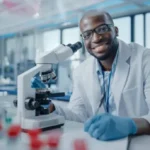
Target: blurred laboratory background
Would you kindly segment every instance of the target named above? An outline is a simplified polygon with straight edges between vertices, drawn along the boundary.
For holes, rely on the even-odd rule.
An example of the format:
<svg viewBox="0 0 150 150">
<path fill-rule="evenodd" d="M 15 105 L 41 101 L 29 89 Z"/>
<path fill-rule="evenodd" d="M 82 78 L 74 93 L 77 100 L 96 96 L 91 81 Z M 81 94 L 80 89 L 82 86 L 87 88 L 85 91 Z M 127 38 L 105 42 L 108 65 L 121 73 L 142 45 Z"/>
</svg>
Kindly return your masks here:
<svg viewBox="0 0 150 150">
<path fill-rule="evenodd" d="M 50 51 L 61 43 L 66 44 L 70 43 L 74 43 L 78 41 L 82 41 L 80 35 L 80 31 L 78 27 L 78 24 L 81 17 L 86 11 L 93 10 L 107 10 L 112 16 L 114 20 L 115 25 L 119 27 L 119 38 L 123 40 L 128 43 L 131 42 L 136 42 L 149 48 L 150 48 L 150 0 L 74 0 L 76 1 L 70 0 L 0 0 L 0 95 L 17 95 L 17 77 L 18 75 L 35 66 L 35 57 L 41 53 L 46 51 Z M 57 75 L 57 80 L 51 82 L 51 88 L 53 91 L 71 93 L 72 91 L 72 73 L 75 68 L 86 59 L 89 55 L 84 47 L 75 54 L 72 57 L 61 63 L 53 66 L 54 70 Z"/>
</svg>

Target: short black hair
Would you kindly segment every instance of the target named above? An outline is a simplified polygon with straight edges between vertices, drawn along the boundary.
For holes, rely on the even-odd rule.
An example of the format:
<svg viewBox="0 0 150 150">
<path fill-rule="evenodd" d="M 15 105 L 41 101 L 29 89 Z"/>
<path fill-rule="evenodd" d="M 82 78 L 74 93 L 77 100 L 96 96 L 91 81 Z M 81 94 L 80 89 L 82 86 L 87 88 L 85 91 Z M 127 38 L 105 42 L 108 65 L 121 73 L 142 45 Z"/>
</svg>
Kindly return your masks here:
<svg viewBox="0 0 150 150">
<path fill-rule="evenodd" d="M 100 16 L 105 16 L 111 23 L 111 24 L 115 25 L 114 24 L 112 17 L 108 12 L 104 11 L 90 10 L 92 11 L 89 11 L 83 14 L 82 18 L 81 16 L 80 24 L 81 22 L 81 21 L 88 17 L 92 17 L 93 15 L 93 17 Z"/>
</svg>

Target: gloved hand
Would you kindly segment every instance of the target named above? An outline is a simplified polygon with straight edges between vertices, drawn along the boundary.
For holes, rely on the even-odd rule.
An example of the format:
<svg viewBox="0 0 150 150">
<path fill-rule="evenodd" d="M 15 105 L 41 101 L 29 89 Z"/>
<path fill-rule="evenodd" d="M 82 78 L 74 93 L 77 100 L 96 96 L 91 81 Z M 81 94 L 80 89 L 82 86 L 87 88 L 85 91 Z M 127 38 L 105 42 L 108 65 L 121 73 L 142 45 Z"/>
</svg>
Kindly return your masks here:
<svg viewBox="0 0 150 150">
<path fill-rule="evenodd" d="M 137 131 L 137 127 L 135 123 L 131 118 L 127 118 L 123 117 L 115 116 L 108 114 L 100 114 L 102 115 L 98 115 L 90 119 L 85 123 L 84 128 L 85 132 L 87 132 L 93 137 L 97 139 L 106 141 L 109 140 L 113 140 L 122 138 L 127 137 L 127 136 L 132 134 L 132 135 L 136 133 Z"/>
<path fill-rule="evenodd" d="M 31 80 L 31 87 L 34 88 L 46 88 L 46 85 L 41 81 L 40 77 L 36 75 L 37 76 L 34 76 Z"/>
</svg>

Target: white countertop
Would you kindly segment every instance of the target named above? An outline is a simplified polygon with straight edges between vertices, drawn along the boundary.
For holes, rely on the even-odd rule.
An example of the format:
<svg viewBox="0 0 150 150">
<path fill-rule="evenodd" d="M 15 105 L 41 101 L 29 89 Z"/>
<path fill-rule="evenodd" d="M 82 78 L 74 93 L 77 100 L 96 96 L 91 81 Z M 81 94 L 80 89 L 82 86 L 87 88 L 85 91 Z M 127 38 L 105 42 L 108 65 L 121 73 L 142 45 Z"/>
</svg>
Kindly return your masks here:
<svg viewBox="0 0 150 150">
<path fill-rule="evenodd" d="M 148 135 L 144 135 L 140 136 L 136 136 L 128 138 L 128 141 L 127 150 L 150 150 L 150 136 Z M 69 132 L 71 136 L 71 134 L 74 129 L 74 132 L 81 133 L 83 132 L 83 124 L 75 122 L 67 121 L 66 122 L 64 128 L 64 134 L 66 133 L 68 134 Z M 89 139 L 90 137 L 93 143 L 92 145 L 98 145 L 98 142 L 103 142 L 100 144 L 104 144 L 105 146 L 105 143 L 107 144 L 107 149 L 109 149 L 108 147 L 108 143 L 110 147 L 111 146 L 110 150 L 118 150 L 116 149 L 120 150 L 123 150 L 123 146 L 121 149 L 120 148 L 120 144 L 126 144 L 122 142 L 126 142 L 125 140 L 127 139 L 123 139 L 120 141 L 118 141 L 117 140 L 115 144 L 115 141 L 112 141 L 114 142 L 114 146 L 111 142 L 111 145 L 110 143 L 99 141 L 94 139 L 89 136 Z M 117 143 L 118 142 L 119 145 L 117 147 L 116 144 Z M 80 135 L 79 136 L 80 138 Z"/>
<path fill-rule="evenodd" d="M 128 149 L 129 150 L 150 150 L 150 136 L 144 135 L 146 136 L 137 136 L 127 139 L 128 138 L 123 139 L 119 141 L 105 142 L 99 141 L 95 139 L 90 137 L 87 133 L 83 132 L 83 124 L 81 123 L 74 122 L 70 121 L 66 121 L 64 126 L 62 128 L 58 129 L 63 132 L 64 140 L 63 138 L 64 145 L 68 145 L 69 141 L 70 141 L 77 138 L 86 138 L 84 139 L 88 140 L 88 144 L 90 145 L 90 149 L 88 150 L 94 150 L 99 148 L 103 145 L 105 147 L 107 147 L 106 150 L 121 150 L 119 149 L 124 150 L 125 146 L 122 147 L 124 148 L 119 148 L 121 147 L 119 146 L 124 144 L 127 145 L 126 143 L 128 139 Z M 1 97 L 0 98 L 0 103 L 3 101 L 12 103 L 15 97 L 13 96 L 3 96 Z M 22 142 L 25 143 L 26 143 L 26 134 L 22 133 Z M 42 137 L 46 137 L 48 133 L 48 131 L 42 133 Z M 64 146 L 65 150 L 67 150 L 66 146 L 65 148 Z M 109 149 L 109 145 L 110 147 L 112 149 Z M 9 105 L 9 107 L 11 106 L 13 105 Z M 118 143 L 120 144 L 115 144 L 118 142 Z M 66 105 L 66 102 L 65 103 Z"/>
</svg>

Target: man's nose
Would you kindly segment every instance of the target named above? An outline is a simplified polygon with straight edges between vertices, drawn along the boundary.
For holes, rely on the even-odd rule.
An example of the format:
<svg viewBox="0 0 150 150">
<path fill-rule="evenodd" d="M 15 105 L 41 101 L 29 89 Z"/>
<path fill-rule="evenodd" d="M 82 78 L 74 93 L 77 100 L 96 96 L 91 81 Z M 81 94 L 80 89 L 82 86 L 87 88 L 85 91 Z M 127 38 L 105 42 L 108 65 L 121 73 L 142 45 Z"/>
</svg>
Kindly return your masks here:
<svg viewBox="0 0 150 150">
<path fill-rule="evenodd" d="M 92 38 L 92 42 L 97 43 L 95 42 L 99 42 L 102 38 L 102 35 L 98 34 L 95 32 L 94 31 Z"/>
</svg>

